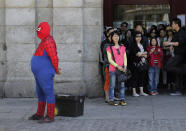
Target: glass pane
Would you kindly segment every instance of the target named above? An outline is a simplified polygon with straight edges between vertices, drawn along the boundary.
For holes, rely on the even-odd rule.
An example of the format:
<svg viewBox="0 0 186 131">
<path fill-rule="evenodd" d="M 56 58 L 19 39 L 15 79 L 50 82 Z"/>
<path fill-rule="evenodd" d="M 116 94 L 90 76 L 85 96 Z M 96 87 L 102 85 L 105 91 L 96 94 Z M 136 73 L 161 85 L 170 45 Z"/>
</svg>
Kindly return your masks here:
<svg viewBox="0 0 186 131">
<path fill-rule="evenodd" d="M 125 22 L 124 21 L 129 23 L 129 29 L 134 27 L 135 25 L 140 24 L 141 24 L 148 29 L 151 25 L 164 24 L 169 24 L 169 23 L 170 5 L 166 4 L 162 4 L 164 5 L 118 5 L 114 7 L 114 19 L 113 23 L 114 27 L 120 27 L 121 22 Z"/>
</svg>

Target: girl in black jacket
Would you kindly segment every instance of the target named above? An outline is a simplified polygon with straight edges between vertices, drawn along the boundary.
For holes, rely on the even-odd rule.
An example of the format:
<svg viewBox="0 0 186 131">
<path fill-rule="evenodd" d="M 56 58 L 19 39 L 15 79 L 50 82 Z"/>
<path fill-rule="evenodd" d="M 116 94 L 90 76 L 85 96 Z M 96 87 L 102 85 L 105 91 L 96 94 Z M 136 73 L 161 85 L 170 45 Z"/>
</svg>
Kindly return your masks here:
<svg viewBox="0 0 186 131">
<path fill-rule="evenodd" d="M 136 89 L 137 88 L 139 87 L 140 89 L 140 95 L 144 96 L 148 96 L 148 94 L 144 93 L 143 89 L 145 76 L 147 70 L 147 66 L 148 67 L 146 62 L 147 54 L 146 48 L 144 46 L 141 42 L 142 38 L 142 33 L 140 32 L 135 32 L 134 39 L 133 48 L 132 46 L 131 53 L 132 69 L 133 75 L 133 79 L 132 83 L 133 82 L 132 86 L 133 90 L 133 96 L 139 96 L 139 94 L 137 94 Z"/>
</svg>

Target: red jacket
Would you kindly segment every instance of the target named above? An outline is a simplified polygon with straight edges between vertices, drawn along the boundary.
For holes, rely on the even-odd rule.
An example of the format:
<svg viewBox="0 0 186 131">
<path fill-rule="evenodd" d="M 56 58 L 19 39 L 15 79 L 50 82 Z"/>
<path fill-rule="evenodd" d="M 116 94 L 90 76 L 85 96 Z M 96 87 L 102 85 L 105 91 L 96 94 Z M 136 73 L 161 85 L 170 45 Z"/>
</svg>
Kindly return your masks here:
<svg viewBox="0 0 186 131">
<path fill-rule="evenodd" d="M 155 57 L 158 61 L 158 67 L 161 68 L 162 66 L 163 51 L 162 50 L 159 46 L 156 46 L 155 49 L 155 51 L 151 53 L 150 53 L 152 48 L 154 48 L 154 47 L 150 46 L 148 48 L 147 46 L 148 56 L 148 62 L 150 67 L 154 66 L 155 64 L 154 63 Z"/>
</svg>

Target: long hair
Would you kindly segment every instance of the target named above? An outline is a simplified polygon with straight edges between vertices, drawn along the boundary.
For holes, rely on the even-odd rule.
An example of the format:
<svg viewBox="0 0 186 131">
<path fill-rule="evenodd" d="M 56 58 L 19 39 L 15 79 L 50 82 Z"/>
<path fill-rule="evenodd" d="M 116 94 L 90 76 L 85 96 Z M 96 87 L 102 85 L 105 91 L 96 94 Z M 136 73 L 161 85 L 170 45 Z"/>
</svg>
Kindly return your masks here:
<svg viewBox="0 0 186 131">
<path fill-rule="evenodd" d="M 156 37 L 151 37 L 150 40 L 150 46 L 152 46 L 152 40 L 155 39 L 156 41 L 156 47 L 158 45 L 158 41 Z"/>
<path fill-rule="evenodd" d="M 113 39 L 112 39 L 114 35 L 118 35 L 120 39 L 120 36 L 118 32 L 119 31 L 114 31 L 110 34 L 111 38 L 111 42 L 114 46 L 115 45 Z M 119 42 L 118 40 L 118 44 L 121 44 Z"/>
<path fill-rule="evenodd" d="M 154 30 L 155 32 L 156 38 L 158 36 L 158 32 L 157 29 L 153 29 L 153 27 L 150 31 L 150 34 L 149 34 L 151 37 L 151 34 Z"/>
<path fill-rule="evenodd" d="M 108 35 L 109 31 L 115 29 L 112 27 L 110 27 L 106 30 L 106 37 L 109 38 L 110 34 L 107 36 L 107 33 Z"/>
<path fill-rule="evenodd" d="M 129 32 L 131 32 L 131 38 L 133 34 L 133 30 L 132 29 L 128 29 L 125 33 L 125 38 L 127 38 L 128 31 Z"/>
<path fill-rule="evenodd" d="M 134 43 L 137 44 L 136 40 L 136 36 L 141 35 L 141 41 L 140 42 L 144 41 L 143 40 L 142 36 L 143 36 L 141 32 L 137 31 L 135 31 L 134 33 L 134 37 L 133 40 L 134 38 Z"/>
</svg>

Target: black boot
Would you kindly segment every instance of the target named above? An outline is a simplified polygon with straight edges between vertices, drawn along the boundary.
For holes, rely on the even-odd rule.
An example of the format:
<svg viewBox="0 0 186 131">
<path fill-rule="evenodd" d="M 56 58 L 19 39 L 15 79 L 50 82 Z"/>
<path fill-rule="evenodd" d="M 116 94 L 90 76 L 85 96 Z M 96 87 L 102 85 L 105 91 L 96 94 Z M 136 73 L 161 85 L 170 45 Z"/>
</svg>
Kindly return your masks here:
<svg viewBox="0 0 186 131">
<path fill-rule="evenodd" d="M 35 114 L 31 116 L 27 119 L 30 120 L 39 120 L 43 119 L 43 117 L 36 114 Z"/>
</svg>

